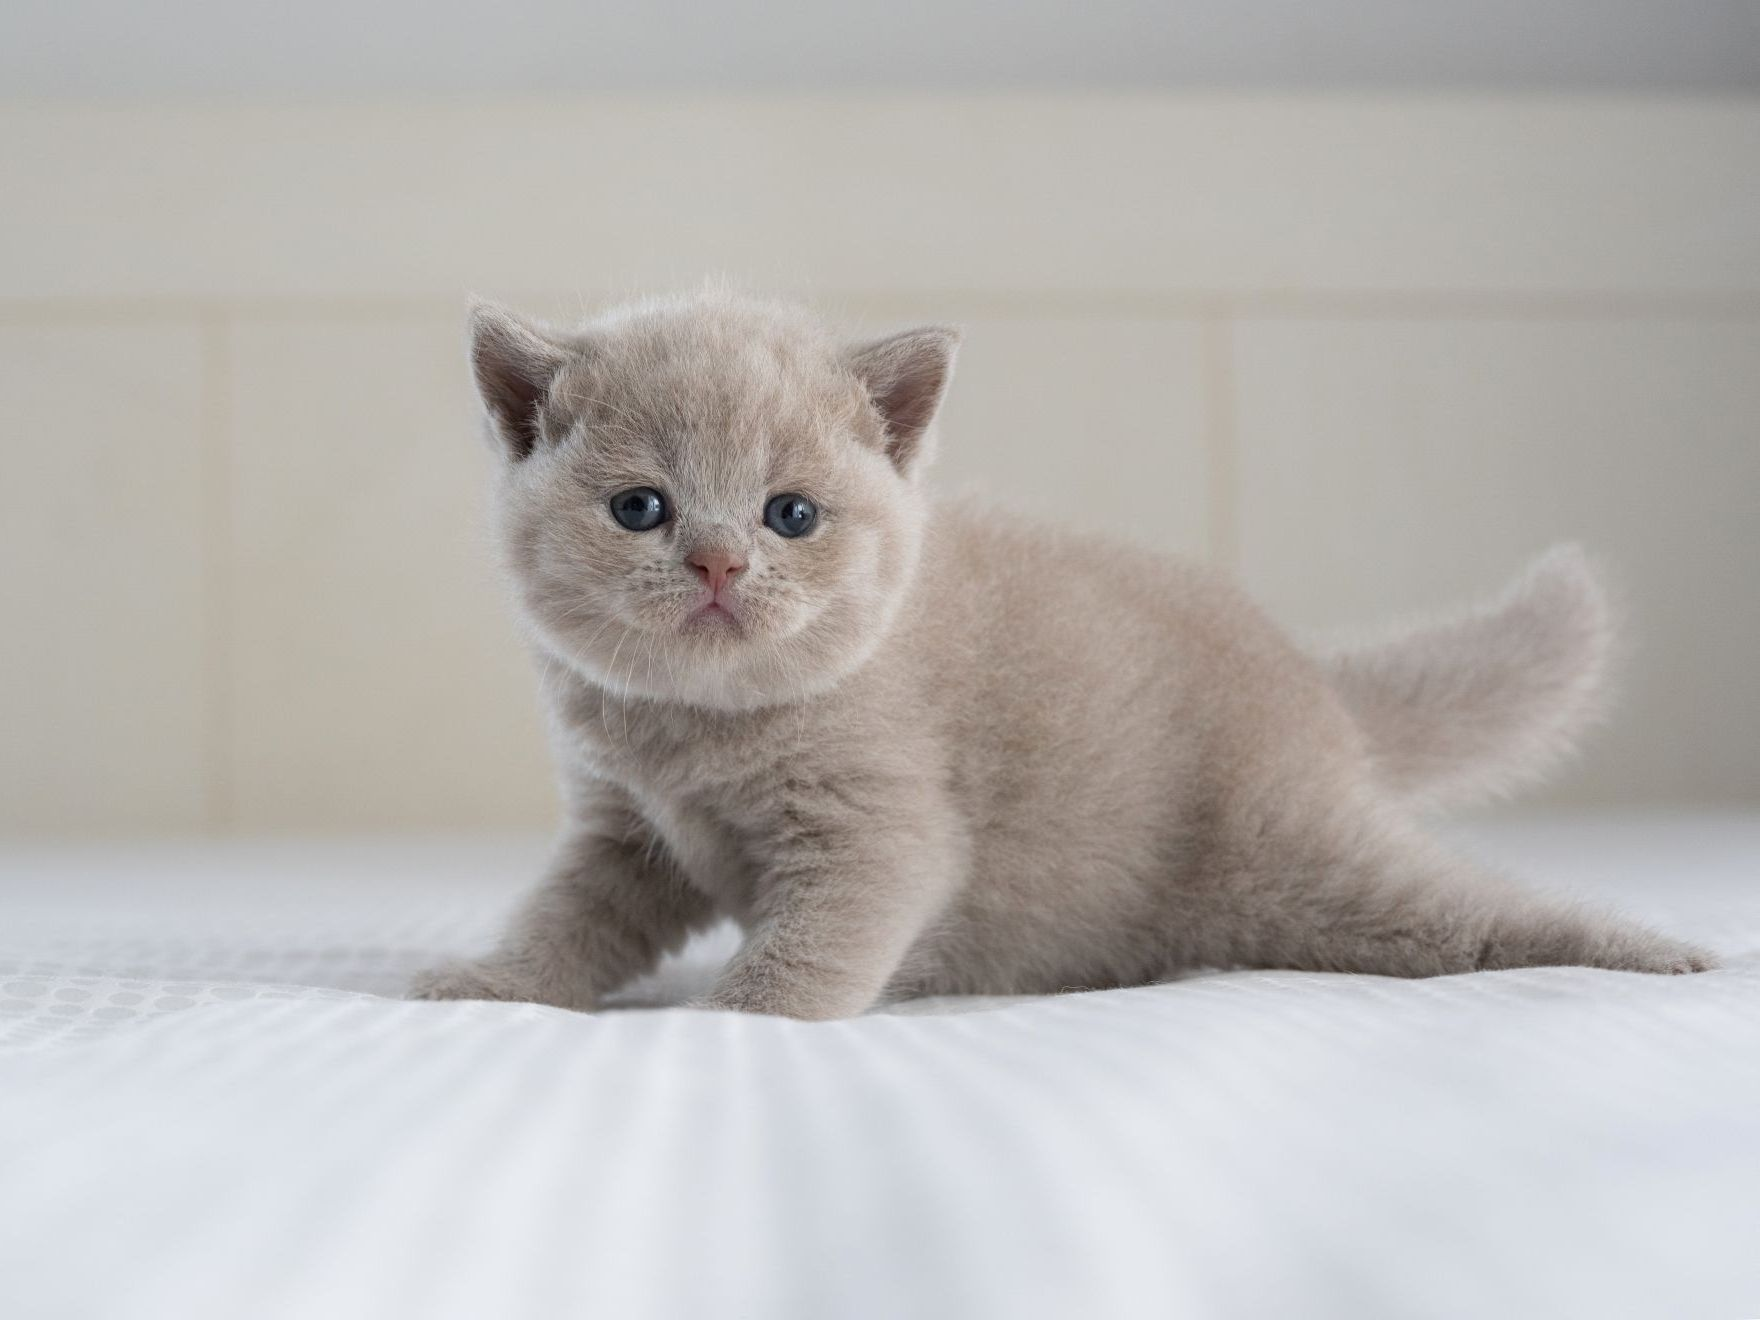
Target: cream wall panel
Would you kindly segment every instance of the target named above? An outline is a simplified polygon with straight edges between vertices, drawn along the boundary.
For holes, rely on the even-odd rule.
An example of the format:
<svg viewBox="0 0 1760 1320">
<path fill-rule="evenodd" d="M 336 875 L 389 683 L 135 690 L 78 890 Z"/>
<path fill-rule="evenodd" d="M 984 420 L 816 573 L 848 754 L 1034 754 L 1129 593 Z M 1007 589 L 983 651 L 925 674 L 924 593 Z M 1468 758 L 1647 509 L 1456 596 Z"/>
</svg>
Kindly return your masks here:
<svg viewBox="0 0 1760 1320">
<path fill-rule="evenodd" d="M 6 464 L 0 480 L 0 802 L 0 829 L 18 835 L 197 829 L 208 823 L 209 678 L 202 340 L 190 325 L 156 324 L 128 328 L 0 327 L 0 439 Z"/>
<path fill-rule="evenodd" d="M 328 324 L 297 320 L 239 325 L 233 335 L 233 553 L 229 589 L 233 615 L 234 763 L 237 825 L 244 829 L 541 827 L 554 813 L 534 688 L 494 571 L 482 508 L 491 456 L 474 431 L 460 316 Z"/>
<path fill-rule="evenodd" d="M 1284 617 L 1312 625 L 1375 619 L 1492 585 L 1544 542 L 1572 534 L 1609 552 L 1631 595 L 1639 641 L 1624 712 L 1563 795 L 1582 801 L 1760 799 L 1760 687 L 1754 683 L 1760 487 L 1760 103 L 1526 98 L 1016 97 L 611 98 L 418 106 L 0 107 L 0 430 L 10 466 L 0 488 L 6 639 L 0 647 L 0 830 L 373 828 L 542 824 L 553 809 L 531 686 L 481 533 L 483 467 L 462 360 L 461 291 L 474 288 L 552 314 L 722 270 L 758 287 L 794 288 L 885 329 L 938 318 L 967 328 L 936 482 L 1168 548 L 1234 559 Z"/>
<path fill-rule="evenodd" d="M 1193 321 L 1138 318 L 968 317 L 953 303 L 942 308 L 942 317 L 962 326 L 965 337 L 942 425 L 935 484 L 948 493 L 966 492 L 1095 532 L 1130 538 L 1161 549 L 1204 555 L 1209 531 L 1207 420 L 1201 328 Z"/>
<path fill-rule="evenodd" d="M 996 95 L 992 97 L 641 98 L 405 105 L 10 107 L 0 110 L 0 172 L 9 193 L 0 217 L 0 298 L 453 297 L 461 287 L 535 295 L 676 283 L 719 269 L 764 283 L 853 290 L 1047 290 L 1078 296 L 1206 291 L 1445 291 L 1752 295 L 1760 291 L 1760 105 L 1746 101 Z"/>
<path fill-rule="evenodd" d="M 1235 352 L 1243 570 L 1250 585 L 1282 617 L 1303 625 L 1354 624 L 1445 603 L 1494 586 L 1550 541 L 1576 538 L 1605 557 L 1625 592 L 1635 642 L 1620 712 L 1558 795 L 1579 802 L 1679 800 L 1760 802 L 1760 534 L 1760 322 L 1593 321 L 1254 321 L 1239 327 Z"/>
</svg>

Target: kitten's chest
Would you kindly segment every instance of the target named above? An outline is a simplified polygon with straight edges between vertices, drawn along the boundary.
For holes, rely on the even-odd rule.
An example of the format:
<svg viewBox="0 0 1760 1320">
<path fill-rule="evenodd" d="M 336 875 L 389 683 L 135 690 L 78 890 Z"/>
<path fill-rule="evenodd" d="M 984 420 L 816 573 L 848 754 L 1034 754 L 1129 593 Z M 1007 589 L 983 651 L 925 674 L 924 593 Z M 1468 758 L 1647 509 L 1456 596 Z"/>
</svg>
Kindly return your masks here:
<svg viewBox="0 0 1760 1320">
<path fill-rule="evenodd" d="M 626 710 L 607 702 L 602 714 L 595 706 L 590 718 L 572 723 L 571 760 L 594 780 L 615 785 L 635 808 L 686 878 L 730 915 L 744 920 L 756 902 L 764 871 L 765 839 L 773 832 L 779 764 L 778 731 L 762 718 L 731 720 L 680 719 L 675 712 L 637 704 Z"/>
<path fill-rule="evenodd" d="M 702 802 L 635 795 L 639 811 L 670 857 L 691 885 L 710 898 L 721 912 L 746 923 L 757 902 L 763 874 L 742 834 L 720 812 Z"/>
<path fill-rule="evenodd" d="M 766 839 L 774 833 L 771 807 L 759 783 L 700 783 L 675 774 L 656 776 L 635 772 L 622 779 L 624 789 L 675 864 L 693 886 L 708 896 L 721 911 L 744 922 L 749 918 L 759 898 L 765 871 Z"/>
</svg>

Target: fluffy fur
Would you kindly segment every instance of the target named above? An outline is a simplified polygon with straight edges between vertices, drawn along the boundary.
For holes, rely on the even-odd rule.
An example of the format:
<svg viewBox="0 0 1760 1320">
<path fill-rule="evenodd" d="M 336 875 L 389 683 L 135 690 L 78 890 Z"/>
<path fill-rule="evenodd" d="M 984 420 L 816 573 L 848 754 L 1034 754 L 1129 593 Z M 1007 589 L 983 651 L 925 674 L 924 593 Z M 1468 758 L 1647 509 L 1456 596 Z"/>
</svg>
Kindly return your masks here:
<svg viewBox="0 0 1760 1320">
<path fill-rule="evenodd" d="M 1602 591 L 1579 553 L 1556 550 L 1489 606 L 1350 649 L 1306 653 L 1231 585 L 1202 568 L 927 496 L 922 481 L 958 335 L 936 327 L 851 346 L 800 309 L 714 294 L 629 308 L 564 334 L 485 306 L 473 312 L 473 368 L 502 457 L 495 501 L 501 545 L 541 670 L 568 817 L 549 872 L 490 955 L 423 975 L 419 997 L 531 1000 L 586 1010 L 706 924 L 731 915 L 746 938 L 707 1002 L 715 1007 L 819 1019 L 855 1014 L 890 996 L 1047 991 L 1144 983 L 1197 967 L 1264 966 L 1418 976 L 1550 963 L 1674 973 L 1709 967 L 1707 953 L 1624 921 L 1529 895 L 1428 839 L 1414 811 L 1510 788 L 1554 762 L 1597 709 L 1610 633 Z M 671 517 L 651 531 L 627 531 L 610 515 L 611 496 L 637 486 L 663 492 Z M 782 492 L 806 495 L 823 511 L 811 533 L 791 541 L 764 526 L 765 503 Z M 744 562 L 719 597 L 691 558 Z"/>
</svg>

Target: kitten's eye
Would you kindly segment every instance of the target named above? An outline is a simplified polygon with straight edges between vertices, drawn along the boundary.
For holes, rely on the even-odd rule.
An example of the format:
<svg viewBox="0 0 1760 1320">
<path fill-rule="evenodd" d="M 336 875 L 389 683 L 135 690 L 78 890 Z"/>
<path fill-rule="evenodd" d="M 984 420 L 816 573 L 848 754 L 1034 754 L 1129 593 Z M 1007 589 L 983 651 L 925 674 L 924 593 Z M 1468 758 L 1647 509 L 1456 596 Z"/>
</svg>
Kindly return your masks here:
<svg viewBox="0 0 1760 1320">
<path fill-rule="evenodd" d="M 667 520 L 668 510 L 664 497 L 653 488 L 639 487 L 620 492 L 611 498 L 610 509 L 617 522 L 628 530 L 639 532 L 653 529 Z"/>
<path fill-rule="evenodd" d="M 811 501 L 798 494 L 789 493 L 776 496 L 769 501 L 764 512 L 764 523 L 773 531 L 786 538 L 798 538 L 811 529 L 818 517 L 818 509 Z"/>
</svg>

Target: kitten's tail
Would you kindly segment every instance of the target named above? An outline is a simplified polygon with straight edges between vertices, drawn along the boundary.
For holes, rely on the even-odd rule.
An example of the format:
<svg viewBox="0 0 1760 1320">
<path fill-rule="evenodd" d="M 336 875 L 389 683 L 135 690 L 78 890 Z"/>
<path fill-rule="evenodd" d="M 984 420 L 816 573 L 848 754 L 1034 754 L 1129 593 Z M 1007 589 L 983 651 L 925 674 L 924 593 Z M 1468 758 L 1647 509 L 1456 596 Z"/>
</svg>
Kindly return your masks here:
<svg viewBox="0 0 1760 1320">
<path fill-rule="evenodd" d="M 1423 807 L 1456 806 L 1503 794 L 1539 778 L 1565 756 L 1605 708 L 1615 628 L 1607 593 L 1585 554 L 1572 544 L 1549 550 L 1496 598 L 1459 616 L 1404 627 L 1367 644 L 1336 649 L 1321 656 L 1333 684 L 1368 739 L 1378 781 L 1401 798 Z"/>
</svg>

